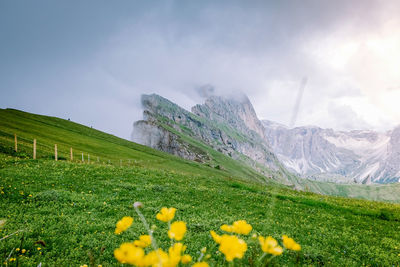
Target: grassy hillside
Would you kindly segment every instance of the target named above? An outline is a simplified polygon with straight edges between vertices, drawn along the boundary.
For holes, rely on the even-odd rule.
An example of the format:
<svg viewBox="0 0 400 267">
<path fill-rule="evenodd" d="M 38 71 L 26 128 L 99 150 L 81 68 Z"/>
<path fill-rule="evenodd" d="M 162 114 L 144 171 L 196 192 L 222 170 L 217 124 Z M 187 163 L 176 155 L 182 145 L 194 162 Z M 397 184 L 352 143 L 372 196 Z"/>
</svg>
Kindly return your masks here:
<svg viewBox="0 0 400 267">
<path fill-rule="evenodd" d="M 216 252 L 208 230 L 216 230 L 224 223 L 230 224 L 237 219 L 245 219 L 252 225 L 255 233 L 272 236 L 280 240 L 282 233 L 291 236 L 303 246 L 299 254 L 285 253 L 270 262 L 276 266 L 297 264 L 304 265 L 359 266 L 363 265 L 388 266 L 400 264 L 400 205 L 387 203 L 318 195 L 313 193 L 299 192 L 272 184 L 266 185 L 253 178 L 247 170 L 239 174 L 240 170 L 221 170 L 186 161 L 100 132 L 68 121 L 9 110 L 0 110 L 1 145 L 0 162 L 0 220 L 5 220 L 5 225 L 0 228 L 0 238 L 19 230 L 23 231 L 0 242 L 0 262 L 4 261 L 10 254 L 16 261 L 8 262 L 9 266 L 36 266 L 41 262 L 43 266 L 79 266 L 83 264 L 110 266 L 119 266 L 112 253 L 122 242 L 132 241 L 145 231 L 132 207 L 134 201 L 144 202 L 143 212 L 151 224 L 157 225 L 156 238 L 164 249 L 170 244 L 165 232 L 167 226 L 155 219 L 155 214 L 164 206 L 177 208 L 176 219 L 187 221 L 188 232 L 184 240 L 188 247 L 187 252 L 197 259 L 200 248 L 207 245 L 212 256 L 209 263 L 215 266 L 224 265 L 222 256 Z M 93 158 L 100 156 L 100 162 L 93 160 L 91 164 L 61 160 L 56 162 L 50 158 L 55 140 L 67 158 L 69 145 L 73 144 L 77 152 L 93 153 Z M 44 149 L 40 159 L 34 160 L 28 157 L 31 148 L 26 144 L 21 146 L 22 153 L 12 153 L 12 139 L 6 134 L 14 132 L 28 139 L 36 137 Z M 121 217 L 128 215 L 133 216 L 135 220 L 131 228 L 121 235 L 114 235 L 115 224 Z M 243 261 L 235 264 L 252 265 L 261 253 L 257 245 L 250 242 Z M 123 166 L 119 166 L 119 158 L 124 158 Z"/>
<path fill-rule="evenodd" d="M 301 180 L 298 182 L 303 183 L 303 187 L 307 190 L 318 193 L 322 194 L 354 198 L 366 199 L 371 200 L 391 202 L 397 203 L 400 202 L 400 183 L 390 184 L 363 185 L 359 184 L 354 184 L 350 185 L 346 184 L 338 184 L 330 182 L 322 182 L 305 180 Z"/>
<path fill-rule="evenodd" d="M 88 160 L 88 153 L 92 163 L 101 163 L 121 166 L 138 166 L 150 169 L 164 169 L 177 171 L 182 173 L 199 175 L 200 174 L 214 176 L 233 176 L 238 179 L 243 178 L 254 180 L 265 180 L 262 176 L 246 165 L 238 163 L 218 152 L 213 152 L 214 165 L 210 166 L 182 159 L 114 136 L 76 123 L 58 118 L 38 115 L 11 109 L 0 109 L 0 149 L 6 152 L 10 152 L 14 147 L 14 134 L 17 134 L 19 146 L 18 147 L 19 156 L 25 156 L 31 159 L 33 148 L 33 139 L 37 138 L 37 150 L 38 158 L 54 159 L 54 144 L 58 145 L 58 157 L 63 160 L 69 159 L 70 155 L 70 148 L 73 147 L 74 159 L 75 162 L 82 162 L 82 152 L 86 163 Z M 215 169 L 218 164 L 221 168 Z"/>
</svg>

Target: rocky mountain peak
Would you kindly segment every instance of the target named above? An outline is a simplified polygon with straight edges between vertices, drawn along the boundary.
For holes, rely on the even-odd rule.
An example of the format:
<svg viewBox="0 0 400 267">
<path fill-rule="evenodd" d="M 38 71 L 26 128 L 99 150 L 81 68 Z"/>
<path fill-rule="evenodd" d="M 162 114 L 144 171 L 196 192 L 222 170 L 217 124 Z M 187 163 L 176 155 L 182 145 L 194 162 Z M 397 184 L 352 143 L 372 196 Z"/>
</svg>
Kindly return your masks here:
<svg viewBox="0 0 400 267">
<path fill-rule="evenodd" d="M 207 98 L 204 104 L 194 106 L 191 113 L 159 95 L 142 95 L 142 105 L 144 109 L 143 119 L 133 124 L 132 140 L 139 143 L 185 158 L 202 162 L 207 162 L 211 156 L 206 151 L 198 146 L 200 142 L 232 158 L 243 162 L 262 173 L 272 170 L 276 171 L 283 168 L 269 147 L 265 139 L 265 130 L 258 118 L 247 96 L 241 96 L 230 98 L 218 96 L 211 96 Z M 285 177 L 282 171 L 280 176 Z"/>
<path fill-rule="evenodd" d="M 241 94 L 234 97 L 212 96 L 206 99 L 205 103 L 201 105 L 197 105 L 192 108 L 192 112 L 197 115 L 203 117 L 207 117 L 214 121 L 221 122 L 226 122 L 236 129 L 237 129 L 244 133 L 254 135 L 255 132 L 263 139 L 265 139 L 265 130 L 262 124 L 257 117 L 256 113 L 250 101 L 246 95 Z"/>
<path fill-rule="evenodd" d="M 324 129 L 312 126 L 291 128 L 282 127 L 275 123 L 268 121 L 263 121 L 266 131 L 266 135 L 272 149 L 284 165 L 288 168 L 303 176 L 325 181 L 328 179 L 333 182 L 345 182 L 356 181 L 360 183 L 384 183 L 397 182 L 400 177 L 400 137 L 400 127 L 386 133 L 364 130 L 342 131 L 337 131 L 330 129 Z"/>
</svg>

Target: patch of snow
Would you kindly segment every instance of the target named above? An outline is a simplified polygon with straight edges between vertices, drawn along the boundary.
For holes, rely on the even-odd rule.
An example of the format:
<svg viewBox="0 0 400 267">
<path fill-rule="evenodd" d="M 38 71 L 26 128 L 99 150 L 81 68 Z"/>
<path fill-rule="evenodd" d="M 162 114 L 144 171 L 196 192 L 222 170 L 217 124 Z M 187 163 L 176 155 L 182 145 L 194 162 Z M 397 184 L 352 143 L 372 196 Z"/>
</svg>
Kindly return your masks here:
<svg viewBox="0 0 400 267">
<path fill-rule="evenodd" d="M 365 162 L 373 158 L 376 159 L 382 159 L 387 157 L 388 151 L 388 147 L 390 140 L 390 136 L 383 134 L 377 134 L 378 136 L 375 141 L 371 141 L 366 137 L 354 137 L 350 135 L 343 132 L 341 132 L 334 136 L 325 134 L 323 137 L 329 142 L 337 147 L 346 149 L 352 151 L 360 157 L 361 162 Z"/>
<path fill-rule="evenodd" d="M 364 180 L 365 178 L 369 176 L 373 177 L 374 175 L 378 170 L 380 166 L 380 164 L 381 163 L 377 162 L 373 164 L 372 164 L 365 169 L 365 170 L 359 177 L 360 180 Z"/>
</svg>

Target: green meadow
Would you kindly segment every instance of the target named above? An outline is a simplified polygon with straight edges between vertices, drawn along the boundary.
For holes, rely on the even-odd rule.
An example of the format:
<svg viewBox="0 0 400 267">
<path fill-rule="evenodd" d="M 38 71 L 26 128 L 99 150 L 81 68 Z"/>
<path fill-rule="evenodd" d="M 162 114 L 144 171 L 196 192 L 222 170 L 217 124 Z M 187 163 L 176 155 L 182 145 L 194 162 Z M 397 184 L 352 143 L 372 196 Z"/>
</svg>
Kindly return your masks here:
<svg viewBox="0 0 400 267">
<path fill-rule="evenodd" d="M 162 248 L 167 249 L 170 244 L 167 234 L 167 224 L 156 220 L 155 216 L 163 206 L 177 208 L 175 219 L 185 221 L 188 227 L 184 242 L 187 246 L 186 252 L 196 260 L 202 247 L 207 247 L 211 257 L 207 262 L 213 266 L 228 266 L 214 244 L 209 231 L 214 230 L 221 234 L 220 226 L 244 219 L 253 226 L 252 233 L 244 237 L 249 247 L 243 259 L 234 261 L 235 266 L 255 266 L 262 253 L 257 241 L 249 237 L 254 233 L 275 238 L 281 243 L 281 236 L 285 234 L 297 241 L 303 248 L 298 252 L 287 251 L 270 261 L 270 266 L 364 266 L 398 266 L 400 262 L 400 204 L 324 195 L 310 192 L 296 191 L 272 181 L 268 181 L 250 168 L 220 154 L 216 154 L 208 165 L 184 160 L 63 119 L 36 115 L 14 110 L 0 110 L 0 220 L 4 223 L 0 228 L 0 238 L 18 232 L 0 241 L 0 263 L 9 266 L 78 266 L 86 264 L 90 266 L 121 266 L 112 254 L 121 243 L 133 241 L 146 231 L 132 207 L 137 200 L 145 204 L 141 210 L 150 224 L 155 226 L 155 237 Z M 115 224 L 124 216 L 133 216 L 134 222 L 127 231 L 119 235 L 114 234 Z M 32 159 L 32 139 L 37 139 L 37 160 Z M 351 193 L 351 188 L 341 189 L 335 186 L 338 195 Z M 59 161 L 54 161 L 54 143 L 58 146 Z M 14 151 L 14 133 L 18 138 L 18 152 Z M 69 161 L 69 150 L 72 146 L 75 160 Z M 331 185 L 320 184 L 321 189 Z"/>
</svg>

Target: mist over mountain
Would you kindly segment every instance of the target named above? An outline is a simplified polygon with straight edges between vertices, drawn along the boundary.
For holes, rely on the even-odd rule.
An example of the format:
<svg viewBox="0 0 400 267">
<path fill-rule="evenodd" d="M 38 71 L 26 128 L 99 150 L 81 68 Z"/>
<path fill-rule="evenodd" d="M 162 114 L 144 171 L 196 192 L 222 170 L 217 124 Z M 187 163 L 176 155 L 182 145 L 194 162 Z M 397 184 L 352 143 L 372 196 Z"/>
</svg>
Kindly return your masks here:
<svg viewBox="0 0 400 267">
<path fill-rule="evenodd" d="M 131 139 L 136 142 L 188 159 L 205 163 L 213 161 L 209 151 L 200 148 L 196 142 L 200 142 L 223 154 L 248 165 L 262 174 L 270 175 L 269 170 L 276 171 L 281 170 L 287 179 L 289 172 L 311 180 L 340 183 L 358 183 L 362 184 L 399 182 L 400 176 L 400 126 L 388 132 L 381 132 L 365 130 L 339 131 L 312 126 L 289 128 L 282 124 L 266 120 L 260 122 L 250 101 L 246 95 L 240 94 L 234 96 L 216 96 L 211 88 L 207 87 L 204 94 L 207 98 L 203 104 L 194 105 L 190 112 L 182 108 L 170 101 L 156 94 L 142 96 L 143 114 L 143 120 L 135 121 Z"/>
<path fill-rule="evenodd" d="M 200 162 L 212 166 L 224 169 L 227 162 L 216 153 L 221 153 L 236 161 L 235 165 L 244 164 L 266 177 L 272 177 L 286 184 L 294 184 L 290 180 L 291 175 L 280 162 L 269 146 L 265 138 L 265 128 L 259 120 L 249 99 L 244 95 L 237 95 L 233 98 L 211 95 L 206 99 L 204 104 L 195 105 L 190 112 L 182 108 L 168 100 L 156 94 L 142 95 L 143 119 L 134 123 L 131 137 L 133 141 L 183 158 Z"/>
<path fill-rule="evenodd" d="M 400 167 L 399 163 L 400 155 L 400 126 L 390 131 L 384 132 L 380 132 L 365 130 L 343 131 L 336 131 L 332 129 L 324 129 L 314 126 L 308 126 L 292 128 L 270 121 L 264 119 L 263 123 L 266 137 L 273 150 L 283 164 L 292 171 L 305 177 L 318 180 L 338 182 L 377 183 L 385 183 L 398 182 L 400 177 Z"/>
</svg>

